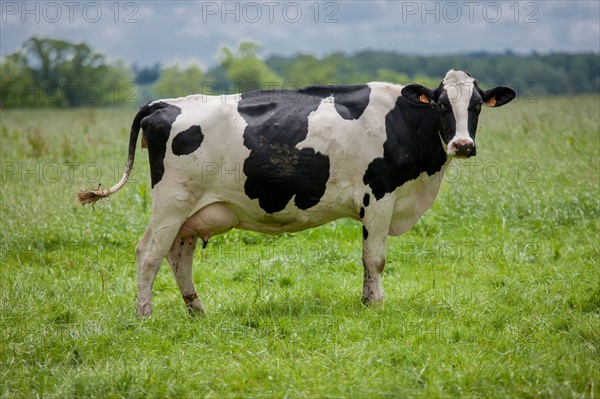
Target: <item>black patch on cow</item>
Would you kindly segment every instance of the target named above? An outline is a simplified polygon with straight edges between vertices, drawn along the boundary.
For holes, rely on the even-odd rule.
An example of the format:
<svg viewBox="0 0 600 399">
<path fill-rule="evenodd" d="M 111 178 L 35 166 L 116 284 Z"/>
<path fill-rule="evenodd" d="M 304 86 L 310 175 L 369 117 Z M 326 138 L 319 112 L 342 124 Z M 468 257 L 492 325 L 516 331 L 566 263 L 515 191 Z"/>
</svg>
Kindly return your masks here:
<svg viewBox="0 0 600 399">
<path fill-rule="evenodd" d="M 483 103 L 483 100 L 481 95 L 477 89 L 477 83 L 475 83 L 476 90 L 474 90 L 470 100 L 468 111 L 468 131 L 471 138 L 475 141 L 476 132 L 478 124 L 478 119 L 481 111 L 481 107 Z M 476 156 L 476 147 L 474 147 L 469 156 Z"/>
<path fill-rule="evenodd" d="M 175 155 L 179 156 L 184 155 L 188 155 L 192 153 L 198 149 L 202 143 L 204 136 L 199 125 L 194 125 L 189 128 L 177 134 L 173 140 L 172 145 L 172 150 Z"/>
<path fill-rule="evenodd" d="M 365 85 L 350 85 L 346 86 L 312 86 L 294 91 L 286 91 L 287 96 L 297 94 L 299 97 L 300 101 L 314 102 L 320 105 L 321 100 L 328 97 L 333 96 L 334 102 L 334 107 L 338 113 L 343 119 L 350 120 L 354 120 L 359 119 L 368 105 L 371 90 L 369 86 Z"/>
<path fill-rule="evenodd" d="M 359 215 L 361 219 L 364 218 L 365 213 L 365 209 L 366 208 L 362 207 L 360 209 Z"/>
<path fill-rule="evenodd" d="M 363 240 L 367 240 L 369 234 L 367 229 L 364 225 L 362 228 Z"/>
<path fill-rule="evenodd" d="M 447 145 L 455 135 L 456 131 L 456 121 L 454 115 L 452 106 L 448 97 L 447 91 L 443 90 L 440 95 L 438 101 L 438 111 L 439 131 L 443 140 Z"/>
<path fill-rule="evenodd" d="M 151 180 L 153 188 L 161 180 L 164 173 L 164 159 L 166 152 L 166 144 L 168 140 L 173 122 L 181 112 L 180 108 L 176 106 L 162 102 L 158 102 L 151 105 L 145 105 L 140 111 L 147 115 L 141 121 L 141 126 L 143 130 L 143 135 L 148 145 Z"/>
<path fill-rule="evenodd" d="M 244 133 L 244 144 L 251 152 L 245 161 L 243 170 L 247 178 L 245 185 L 246 195 L 252 199 L 258 199 L 260 207 L 269 214 L 283 210 L 292 198 L 299 209 L 305 210 L 317 204 L 323 196 L 329 176 L 330 161 L 328 157 L 310 148 L 296 149 L 296 145 L 306 139 L 308 132 L 308 116 L 319 107 L 323 99 L 332 96 L 336 110 L 343 119 L 358 119 L 369 103 L 370 88 L 364 84 L 355 86 L 314 86 L 294 91 L 280 90 L 256 91 L 243 94 L 238 105 L 238 111 L 247 123 Z"/>
<path fill-rule="evenodd" d="M 440 171 L 447 158 L 438 134 L 437 109 L 437 104 L 422 104 L 412 103 L 403 97 L 399 97 L 394 108 L 385 117 L 386 138 L 383 157 L 375 159 L 370 163 L 363 178 L 363 182 L 370 187 L 376 199 L 381 199 L 386 193 L 390 193 L 406 182 L 418 178 L 422 172 L 432 175 Z"/>
<path fill-rule="evenodd" d="M 363 198 L 363 203 L 364 207 L 368 207 L 370 203 L 370 195 L 367 193 L 366 192 Z"/>
</svg>

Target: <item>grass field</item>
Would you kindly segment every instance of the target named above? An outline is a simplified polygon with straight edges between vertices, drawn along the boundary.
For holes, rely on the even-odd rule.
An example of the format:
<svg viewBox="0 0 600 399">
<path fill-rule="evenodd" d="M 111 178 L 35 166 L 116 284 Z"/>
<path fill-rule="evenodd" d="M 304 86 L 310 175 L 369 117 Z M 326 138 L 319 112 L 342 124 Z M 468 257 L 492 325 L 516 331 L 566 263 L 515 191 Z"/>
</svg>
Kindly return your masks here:
<svg viewBox="0 0 600 399">
<path fill-rule="evenodd" d="M 449 397 L 600 397 L 600 257 L 599 251 L 600 205 L 600 97 L 541 98 L 537 103 L 517 102 L 496 110 L 483 109 L 478 134 L 478 157 L 452 165 L 435 204 L 408 234 L 390 239 L 383 284 L 386 297 L 384 310 L 362 307 L 361 225 L 344 219 L 306 232 L 275 237 L 237 230 L 211 240 L 206 250 L 196 252 L 194 279 L 207 310 L 207 318 L 189 317 L 168 266 L 164 263 L 154 286 L 154 315 L 145 321 L 135 317 L 135 247 L 146 226 L 151 203 L 146 151 L 138 150 L 136 171 L 128 186 L 109 200 L 84 208 L 75 203 L 75 192 L 83 188 L 112 185 L 119 179 L 125 164 L 129 127 L 136 110 L 108 109 L 1 111 L 0 276 L 0 397 L 125 397 L 217 397 L 350 397 L 354 398 Z"/>
</svg>

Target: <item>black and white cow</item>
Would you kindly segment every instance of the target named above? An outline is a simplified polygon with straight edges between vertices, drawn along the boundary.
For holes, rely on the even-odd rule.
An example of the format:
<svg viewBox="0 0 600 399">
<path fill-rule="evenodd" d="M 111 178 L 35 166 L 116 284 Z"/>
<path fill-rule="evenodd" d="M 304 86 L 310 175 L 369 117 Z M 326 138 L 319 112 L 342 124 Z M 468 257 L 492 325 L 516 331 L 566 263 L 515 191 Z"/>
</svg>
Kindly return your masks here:
<svg viewBox="0 0 600 399">
<path fill-rule="evenodd" d="M 274 234 L 304 230 L 341 218 L 350 218 L 362 222 L 364 279 L 362 301 L 369 304 L 382 303 L 381 275 L 385 265 L 387 235 L 401 235 L 412 226 L 432 204 L 438 192 L 446 166 L 455 157 L 470 157 L 476 154 L 475 136 L 481 105 L 500 106 L 515 98 L 514 90 L 500 86 L 484 92 L 466 72 L 451 70 L 435 90 L 415 84 L 404 86 L 386 83 L 345 86 L 317 86 L 291 91 L 278 90 L 249 92 L 239 95 L 217 96 L 196 95 L 152 102 L 142 107 L 134 119 L 130 136 L 127 167 L 121 181 L 109 189 L 78 192 L 80 203 L 92 203 L 117 191 L 126 183 L 132 168 L 139 129 L 143 129 L 142 146 L 148 148 L 152 187 L 152 214 L 146 231 L 136 249 L 138 280 L 137 313 L 143 317 L 151 314 L 152 285 L 163 258 L 167 258 L 190 311 L 204 313 L 204 307 L 196 293 L 192 277 L 193 254 L 199 238 L 206 244 L 210 238 L 236 228 Z"/>
</svg>

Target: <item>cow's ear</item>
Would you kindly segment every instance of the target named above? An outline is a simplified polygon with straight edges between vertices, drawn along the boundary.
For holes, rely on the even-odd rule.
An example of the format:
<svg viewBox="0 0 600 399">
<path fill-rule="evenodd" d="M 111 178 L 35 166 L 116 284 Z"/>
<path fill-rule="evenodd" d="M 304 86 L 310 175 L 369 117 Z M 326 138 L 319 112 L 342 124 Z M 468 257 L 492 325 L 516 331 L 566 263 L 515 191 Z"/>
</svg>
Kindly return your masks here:
<svg viewBox="0 0 600 399">
<path fill-rule="evenodd" d="M 498 107 L 508 103 L 513 100 L 517 96 L 513 89 L 504 86 L 500 86 L 489 90 L 483 93 L 483 100 L 486 105 L 492 107 Z"/>
<path fill-rule="evenodd" d="M 433 100 L 433 91 L 421 85 L 417 84 L 411 84 L 404 87 L 401 92 L 403 97 L 405 97 L 409 100 L 413 102 L 428 104 Z"/>
</svg>

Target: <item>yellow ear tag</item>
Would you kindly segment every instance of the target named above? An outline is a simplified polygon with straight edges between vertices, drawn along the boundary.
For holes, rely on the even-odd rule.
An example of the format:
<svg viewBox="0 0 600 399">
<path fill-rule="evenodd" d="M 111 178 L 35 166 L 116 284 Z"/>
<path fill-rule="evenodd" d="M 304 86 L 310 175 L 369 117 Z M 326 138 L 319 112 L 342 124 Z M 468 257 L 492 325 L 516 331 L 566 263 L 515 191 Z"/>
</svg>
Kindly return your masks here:
<svg viewBox="0 0 600 399">
<path fill-rule="evenodd" d="M 419 98 L 419 101 L 426 104 L 429 104 L 430 102 L 429 98 L 424 94 L 421 94 Z"/>
<path fill-rule="evenodd" d="M 496 101 L 495 97 L 493 97 L 487 101 L 486 104 L 486 105 L 490 107 L 494 107 L 496 105 Z"/>
</svg>

